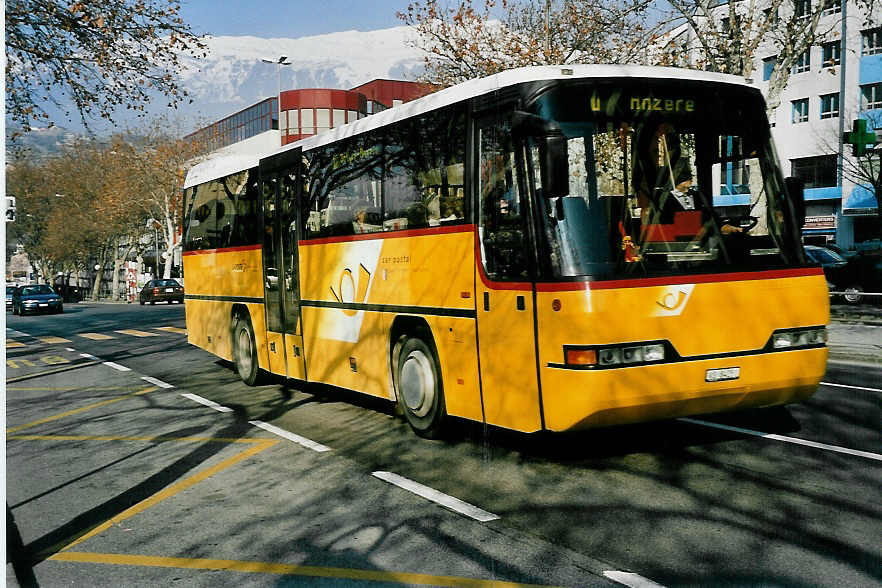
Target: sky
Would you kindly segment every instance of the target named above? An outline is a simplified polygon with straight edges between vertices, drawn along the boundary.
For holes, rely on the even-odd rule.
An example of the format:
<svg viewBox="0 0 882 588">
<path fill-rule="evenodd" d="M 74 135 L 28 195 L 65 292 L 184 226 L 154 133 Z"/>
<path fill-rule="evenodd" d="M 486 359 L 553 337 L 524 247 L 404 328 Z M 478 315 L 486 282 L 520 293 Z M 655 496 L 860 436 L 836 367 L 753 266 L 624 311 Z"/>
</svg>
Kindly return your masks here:
<svg viewBox="0 0 882 588">
<path fill-rule="evenodd" d="M 408 0 L 181 0 L 181 15 L 190 26 L 195 34 L 226 35 L 248 35 L 269 38 L 295 38 L 351 30 L 368 31 L 404 25 L 395 14 L 406 9 Z"/>
</svg>

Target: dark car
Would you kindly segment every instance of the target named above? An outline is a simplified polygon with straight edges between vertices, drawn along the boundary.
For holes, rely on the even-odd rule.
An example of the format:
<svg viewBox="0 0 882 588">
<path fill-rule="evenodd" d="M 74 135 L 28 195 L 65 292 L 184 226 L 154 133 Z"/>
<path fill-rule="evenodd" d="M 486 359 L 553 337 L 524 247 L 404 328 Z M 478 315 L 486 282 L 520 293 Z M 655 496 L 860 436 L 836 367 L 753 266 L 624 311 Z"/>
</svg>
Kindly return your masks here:
<svg viewBox="0 0 882 588">
<path fill-rule="evenodd" d="M 843 256 L 828 248 L 806 245 L 805 250 L 809 259 L 821 265 L 831 292 L 840 292 L 843 299 L 850 304 L 858 304 L 864 297 L 863 293 L 867 291 L 875 291 L 882 286 L 882 270 L 879 266 L 879 260 L 868 255 L 858 255 L 846 260 Z"/>
<path fill-rule="evenodd" d="M 154 304 L 158 301 L 164 301 L 170 303 L 183 303 L 184 297 L 184 289 L 175 279 L 158 279 L 147 282 L 140 292 L 139 297 L 140 304 L 143 305 L 147 302 Z"/>
<path fill-rule="evenodd" d="M 12 310 L 13 306 L 12 299 L 13 301 L 13 294 L 17 286 L 10 285 L 6 285 L 6 311 Z"/>
<path fill-rule="evenodd" d="M 31 284 L 17 287 L 13 293 L 12 298 L 13 314 L 24 315 L 31 312 L 36 313 L 40 312 L 59 313 L 63 313 L 63 299 L 50 286 L 43 284 Z"/>
</svg>

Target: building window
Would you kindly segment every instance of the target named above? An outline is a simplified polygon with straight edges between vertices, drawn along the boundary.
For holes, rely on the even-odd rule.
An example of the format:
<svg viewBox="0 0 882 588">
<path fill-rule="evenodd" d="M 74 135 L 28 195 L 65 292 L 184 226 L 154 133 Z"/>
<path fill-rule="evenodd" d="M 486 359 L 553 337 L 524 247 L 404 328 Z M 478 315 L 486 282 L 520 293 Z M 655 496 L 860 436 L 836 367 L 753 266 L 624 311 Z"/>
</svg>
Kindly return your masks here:
<svg viewBox="0 0 882 588">
<path fill-rule="evenodd" d="M 823 67 L 830 67 L 840 65 L 841 61 L 841 44 L 839 40 L 834 42 L 824 43 L 822 46 L 822 63 Z"/>
<path fill-rule="evenodd" d="M 795 17 L 799 19 L 804 19 L 808 18 L 811 14 L 811 0 L 796 0 L 794 4 L 795 11 L 794 12 Z"/>
<path fill-rule="evenodd" d="M 315 133 L 314 128 L 313 109 L 301 109 L 300 112 L 301 126 L 301 130 L 302 134 L 307 134 L 311 135 Z"/>
<path fill-rule="evenodd" d="M 359 116 L 357 111 L 348 110 L 350 111 L 347 111 L 347 122 L 350 123 L 355 121 L 358 120 Z"/>
<path fill-rule="evenodd" d="M 331 119 L 330 121 L 331 114 L 329 109 L 321 108 L 316 110 L 316 132 L 323 132 L 329 130 L 331 127 Z"/>
<path fill-rule="evenodd" d="M 332 127 L 336 127 L 341 126 L 346 123 L 345 116 L 345 111 L 341 109 L 334 109 L 333 114 Z"/>
<path fill-rule="evenodd" d="M 811 188 L 832 187 L 837 185 L 837 155 L 827 155 L 795 159 L 791 160 L 791 175 L 801 179 L 805 182 L 805 188 Z"/>
<path fill-rule="evenodd" d="M 876 28 L 862 31 L 862 55 L 873 55 L 882 53 L 882 28 Z"/>
<path fill-rule="evenodd" d="M 839 117 L 839 94 L 837 93 L 820 96 L 820 119 L 836 118 Z"/>
<path fill-rule="evenodd" d="M 828 0 L 823 12 L 824 15 L 830 15 L 834 14 L 841 13 L 841 0 Z"/>
<path fill-rule="evenodd" d="M 792 73 L 795 74 L 809 71 L 811 62 L 810 55 L 810 49 L 806 49 L 797 59 L 794 64 L 792 69 Z"/>
<path fill-rule="evenodd" d="M 773 56 L 763 59 L 763 80 L 768 81 L 771 77 L 773 71 L 777 62 L 777 56 Z"/>
<path fill-rule="evenodd" d="M 861 106 L 862 110 L 868 110 L 882 108 L 882 83 L 875 83 L 861 86 Z"/>
<path fill-rule="evenodd" d="M 792 106 L 792 123 L 800 123 L 808 121 L 808 97 L 803 99 L 797 100 L 791 102 Z"/>
</svg>

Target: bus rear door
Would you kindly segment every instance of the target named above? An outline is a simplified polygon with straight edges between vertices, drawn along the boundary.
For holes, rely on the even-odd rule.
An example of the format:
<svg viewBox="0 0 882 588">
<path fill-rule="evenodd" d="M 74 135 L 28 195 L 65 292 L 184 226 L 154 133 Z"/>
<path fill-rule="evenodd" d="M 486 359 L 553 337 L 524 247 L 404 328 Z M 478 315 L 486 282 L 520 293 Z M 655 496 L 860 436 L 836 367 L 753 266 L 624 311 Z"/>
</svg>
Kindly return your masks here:
<svg viewBox="0 0 882 588">
<path fill-rule="evenodd" d="M 302 156 L 300 149 L 294 149 L 260 161 L 260 175 L 262 184 L 264 225 L 263 255 L 267 344 L 271 371 L 297 379 L 306 379 L 301 318 L 298 243 L 301 231 L 298 215 L 298 203 L 302 192 L 301 188 L 300 167 Z"/>
</svg>

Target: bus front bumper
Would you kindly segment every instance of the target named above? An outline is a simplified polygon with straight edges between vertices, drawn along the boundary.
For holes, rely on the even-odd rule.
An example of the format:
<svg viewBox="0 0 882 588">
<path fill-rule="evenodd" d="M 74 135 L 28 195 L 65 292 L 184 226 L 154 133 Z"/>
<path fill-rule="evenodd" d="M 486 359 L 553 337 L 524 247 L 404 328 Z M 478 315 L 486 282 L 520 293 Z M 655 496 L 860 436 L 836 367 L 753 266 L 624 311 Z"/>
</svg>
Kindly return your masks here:
<svg viewBox="0 0 882 588">
<path fill-rule="evenodd" d="M 604 370 L 583 370 L 546 366 L 542 371 L 542 397 L 546 429 L 556 431 L 607 426 L 758 407 L 780 405 L 804 400 L 813 394 L 825 373 L 828 349 L 824 348 L 787 351 Z M 719 370 L 739 367 L 737 379 L 707 383 L 709 370 Z"/>
</svg>

